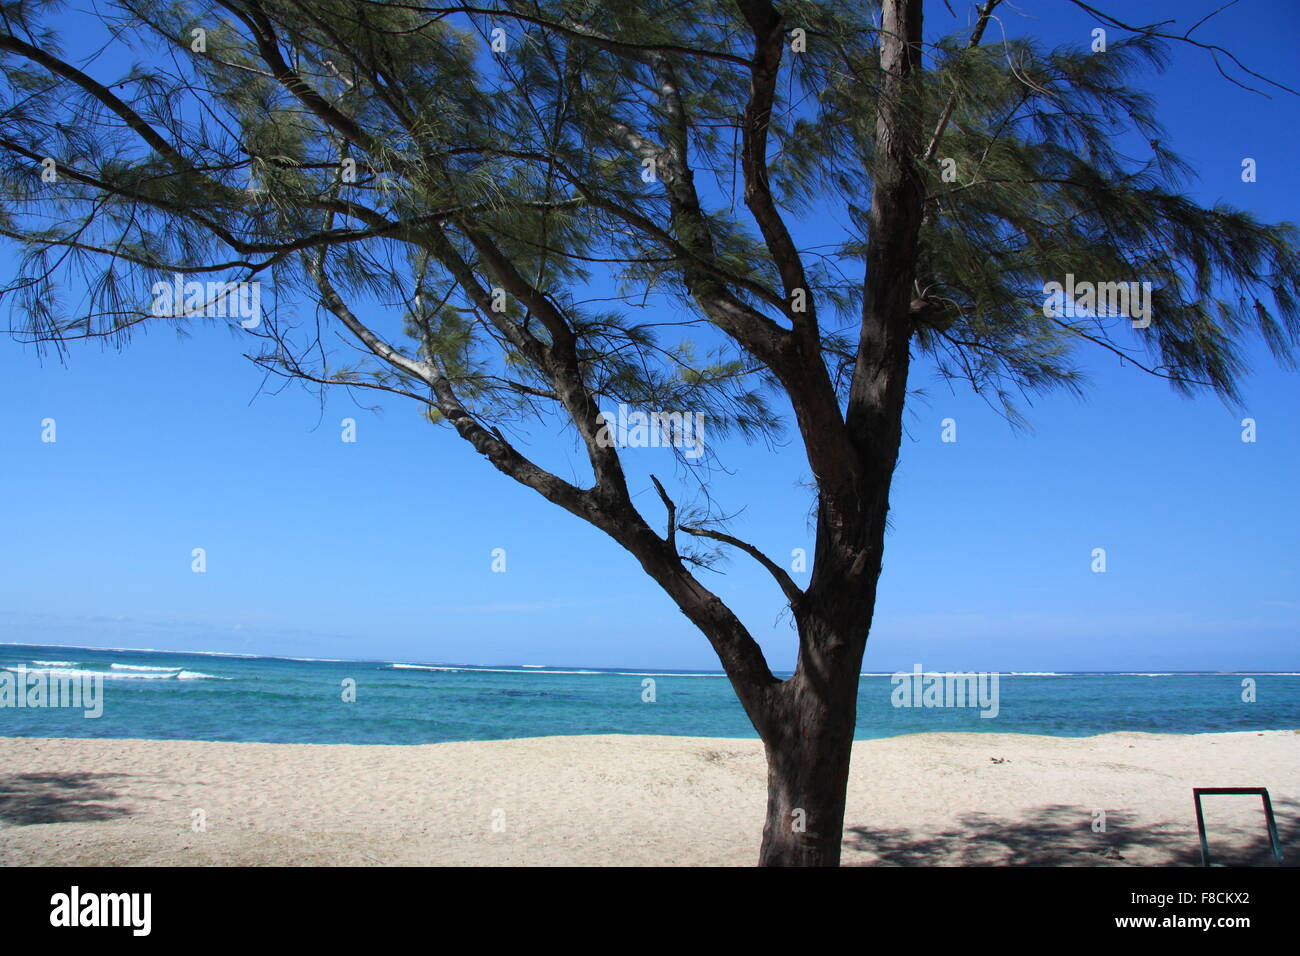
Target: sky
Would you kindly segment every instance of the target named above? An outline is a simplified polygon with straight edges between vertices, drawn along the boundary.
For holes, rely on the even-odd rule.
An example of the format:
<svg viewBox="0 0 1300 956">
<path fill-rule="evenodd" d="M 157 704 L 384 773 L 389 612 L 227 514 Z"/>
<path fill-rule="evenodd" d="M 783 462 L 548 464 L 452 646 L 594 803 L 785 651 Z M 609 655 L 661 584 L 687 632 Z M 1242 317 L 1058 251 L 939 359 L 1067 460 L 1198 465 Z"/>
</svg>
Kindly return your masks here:
<svg viewBox="0 0 1300 956">
<path fill-rule="evenodd" d="M 430 426 L 412 402 L 303 391 L 267 389 L 238 330 L 199 325 L 184 339 L 165 328 L 137 338 L 124 350 L 78 344 L 62 362 L 0 337 L 0 641 L 405 661 L 716 669 L 707 642 L 614 542 L 497 472 L 448 429 Z M 1240 408 L 1208 396 L 1189 400 L 1104 352 L 1081 352 L 1090 381 L 1085 401 L 1061 394 L 1033 399 L 1029 431 L 1017 431 L 966 388 L 941 382 L 923 364 L 914 366 L 879 601 L 863 669 L 1096 670 L 1300 670 L 1300 504 L 1300 376 L 1279 368 L 1256 341 Z M 1190 193 L 1202 203 L 1228 202 L 1272 220 L 1300 221 L 1294 157 L 1300 152 L 1300 96 L 1251 94 L 1226 82 L 1203 51 L 1175 49 L 1169 71 L 1147 78 L 1172 145 L 1200 174 Z M 789 432 L 782 446 L 728 442 L 717 448 L 730 472 L 716 476 L 715 494 L 736 517 L 728 529 L 788 564 L 795 548 L 812 549 L 805 464 Z M 1245 0 L 1196 32 L 1279 81 L 1300 89 L 1293 44 L 1300 33 L 1300 8 L 1288 1 Z M 747 622 L 778 672 L 793 666 L 796 639 L 775 584 L 754 562 L 739 554 L 702 578 Z M 1027 0 L 1009 7 L 985 39 L 1030 31 L 1052 43 L 1089 43 L 1094 21 L 1063 0 Z M 637 502 L 656 527 L 664 518 L 647 476 L 673 474 L 665 451 L 627 450 Z M 1183 30 L 1218 3 L 1096 4 L 1136 22 L 1174 18 Z M 571 439 L 543 426 L 523 446 L 550 461 L 581 463 Z M 932 32 L 957 25 L 940 3 L 926 11 Z M 1257 159 L 1257 182 L 1241 182 L 1242 158 Z M 341 441 L 343 418 L 355 418 L 356 442 Z M 0 273 L 11 276 L 12 250 L 0 245 Z M 1256 420 L 1257 441 L 1240 440 L 1245 417 Z M 957 422 L 957 442 L 940 440 L 946 417 Z M 43 420 L 56 420 L 57 441 L 42 441 Z M 191 570 L 195 547 L 206 551 L 206 572 Z M 1096 547 L 1106 549 L 1106 573 L 1092 571 Z M 796 238 L 815 243 L 816 225 L 804 222 Z M 505 551 L 505 572 L 492 570 L 497 548 Z"/>
</svg>

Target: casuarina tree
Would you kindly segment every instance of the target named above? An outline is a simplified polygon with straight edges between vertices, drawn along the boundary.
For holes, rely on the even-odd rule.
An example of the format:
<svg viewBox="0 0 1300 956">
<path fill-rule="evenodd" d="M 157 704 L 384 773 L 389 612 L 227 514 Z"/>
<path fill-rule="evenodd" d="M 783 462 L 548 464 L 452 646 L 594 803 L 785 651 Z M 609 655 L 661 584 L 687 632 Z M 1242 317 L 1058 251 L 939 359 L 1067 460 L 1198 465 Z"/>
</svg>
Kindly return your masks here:
<svg viewBox="0 0 1300 956">
<path fill-rule="evenodd" d="M 760 862 L 773 865 L 835 865 L 839 859 L 859 674 L 872 621 L 911 366 L 964 380 L 1013 418 L 1021 394 L 1082 387 L 1080 350 L 1107 349 L 1180 390 L 1236 395 L 1246 344 L 1257 336 L 1288 361 L 1300 339 L 1296 231 L 1227 207 L 1203 208 L 1185 194 L 1188 170 L 1163 142 L 1152 101 L 1131 85 L 1143 70 L 1161 68 L 1172 44 L 1201 48 L 1233 82 L 1290 96 L 1194 30 L 1130 24 L 1077 1 L 1099 30 L 1059 50 L 1010 35 L 996 0 L 961 9 L 935 2 L 925 30 L 922 0 L 637 0 L 485 0 L 478 6 L 409 0 L 112 0 L 72 19 L 51 2 L 0 2 L 2 233 L 12 255 L 2 294 L 16 335 L 58 352 L 88 338 L 126 342 L 139 328 L 223 315 L 250 344 L 249 357 L 269 373 L 312 385 L 407 398 L 499 472 L 602 531 L 631 555 L 711 644 L 768 755 L 768 799 Z M 728 501 L 688 506 L 677 484 L 629 479 L 626 430 L 603 413 L 621 405 L 676 455 L 679 474 L 706 482 L 718 437 L 791 434 L 807 461 L 812 516 L 816 543 L 806 581 L 727 529 Z M 701 579 L 698 566 L 732 550 L 770 571 L 798 636 L 794 673 L 776 677 L 751 631 Z M 525 438 L 560 422 L 582 454 L 585 475 L 563 477 L 528 453 Z M 710 444 L 685 440 L 697 414 L 709 423 Z"/>
</svg>

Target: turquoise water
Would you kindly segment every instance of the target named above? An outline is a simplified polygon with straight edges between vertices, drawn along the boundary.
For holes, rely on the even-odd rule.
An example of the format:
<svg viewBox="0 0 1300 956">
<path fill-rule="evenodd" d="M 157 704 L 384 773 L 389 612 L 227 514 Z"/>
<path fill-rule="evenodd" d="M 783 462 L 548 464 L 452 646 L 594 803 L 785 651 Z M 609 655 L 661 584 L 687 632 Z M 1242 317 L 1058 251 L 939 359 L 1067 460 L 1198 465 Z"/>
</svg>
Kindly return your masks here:
<svg viewBox="0 0 1300 956">
<path fill-rule="evenodd" d="M 402 744 L 540 736 L 615 733 L 731 737 L 755 736 L 726 679 L 716 673 L 504 666 L 408 665 L 386 662 L 316 661 L 200 654 L 0 644 L 0 669 L 74 678 L 97 674 L 103 678 L 103 715 L 90 720 L 78 709 L 0 706 L 0 736 L 62 736 L 316 743 Z M 930 731 L 964 731 L 1082 736 L 1115 731 L 1186 733 L 1300 728 L 1300 674 L 1110 674 L 1000 675 L 997 717 L 981 719 L 978 708 L 892 706 L 890 676 L 861 677 L 857 737 L 871 738 Z M 1242 703 L 1242 680 L 1255 679 L 1257 702 Z M 356 681 L 356 702 L 342 701 L 344 680 Z M 642 701 L 646 679 L 654 680 L 655 702 Z"/>
</svg>

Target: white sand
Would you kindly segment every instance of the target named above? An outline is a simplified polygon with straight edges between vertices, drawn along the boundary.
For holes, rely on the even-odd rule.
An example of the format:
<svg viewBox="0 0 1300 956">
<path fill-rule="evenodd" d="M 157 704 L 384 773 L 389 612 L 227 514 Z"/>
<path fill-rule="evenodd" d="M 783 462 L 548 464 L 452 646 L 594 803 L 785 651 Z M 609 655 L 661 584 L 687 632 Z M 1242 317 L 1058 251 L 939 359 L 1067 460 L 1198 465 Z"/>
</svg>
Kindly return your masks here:
<svg viewBox="0 0 1300 956">
<path fill-rule="evenodd" d="M 756 859 L 764 804 L 764 762 L 758 741 L 644 736 L 589 736 L 407 746 L 290 745 L 175 741 L 0 738 L 0 865 L 401 864 L 751 865 Z M 1122 733 L 1074 739 L 1024 735 L 934 733 L 856 743 L 846 822 L 845 864 L 981 863 L 1110 865 L 1198 863 L 1192 786 L 1268 786 L 1290 865 L 1300 861 L 1300 730 L 1183 736 Z M 1258 853 L 1265 825 L 1257 797 L 1207 798 L 1207 819 L 1215 852 Z M 1106 810 L 1106 833 L 1092 831 L 1095 810 Z M 206 829 L 194 830 L 195 810 L 202 811 Z"/>
</svg>

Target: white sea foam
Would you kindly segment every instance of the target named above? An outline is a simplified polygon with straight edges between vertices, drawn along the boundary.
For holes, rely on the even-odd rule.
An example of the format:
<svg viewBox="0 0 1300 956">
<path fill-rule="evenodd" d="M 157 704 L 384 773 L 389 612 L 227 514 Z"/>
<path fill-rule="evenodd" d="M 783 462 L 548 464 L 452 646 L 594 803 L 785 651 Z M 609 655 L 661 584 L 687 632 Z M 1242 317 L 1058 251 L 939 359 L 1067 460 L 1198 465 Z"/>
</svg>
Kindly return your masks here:
<svg viewBox="0 0 1300 956">
<path fill-rule="evenodd" d="M 47 667 L 45 668 L 24 668 L 28 674 L 39 674 L 57 678 L 79 678 L 96 675 L 107 680 L 151 679 L 172 680 L 192 680 L 205 679 L 228 680 L 232 678 L 181 669 L 167 669 L 163 672 L 155 671 L 126 670 L 108 671 L 71 668 Z M 19 672 L 17 667 L 7 666 L 3 669 L 13 672 Z"/>
<path fill-rule="evenodd" d="M 73 661 L 34 660 L 31 663 L 40 667 L 74 667 L 78 662 Z"/>
<path fill-rule="evenodd" d="M 544 675 L 592 675 L 606 673 L 601 671 L 591 670 L 526 670 L 518 668 L 457 667 L 445 666 L 417 665 L 401 665 L 395 664 L 391 667 L 402 669 L 414 669 L 436 671 L 464 673 L 494 673 Z"/>
<path fill-rule="evenodd" d="M 725 678 L 726 674 L 695 673 L 651 672 L 611 672 L 616 676 L 654 677 L 713 678 Z"/>
<path fill-rule="evenodd" d="M 538 670 L 528 665 L 521 665 L 529 669 L 511 668 L 493 668 L 472 666 L 431 665 L 398 663 L 394 662 L 388 665 L 389 669 L 409 670 L 419 670 L 452 673 L 504 673 L 538 675 L 590 675 L 652 677 L 686 677 L 725 678 L 725 674 L 697 673 L 604 671 L 588 669 L 575 669 L 571 670 L 557 669 Z"/>
<path fill-rule="evenodd" d="M 114 662 L 110 664 L 110 668 L 114 670 L 138 672 L 154 672 L 171 673 L 183 670 L 181 666 L 173 667 L 166 667 L 139 665 L 122 664 Z"/>
<path fill-rule="evenodd" d="M 169 678 L 175 675 L 167 674 L 117 673 L 109 671 L 73 668 L 49 667 L 47 668 L 25 668 L 28 674 L 36 674 L 61 678 L 78 678 L 98 676 L 103 679 L 130 679 Z M 15 667 L 6 667 L 5 669 L 16 673 L 19 669 Z"/>
</svg>

